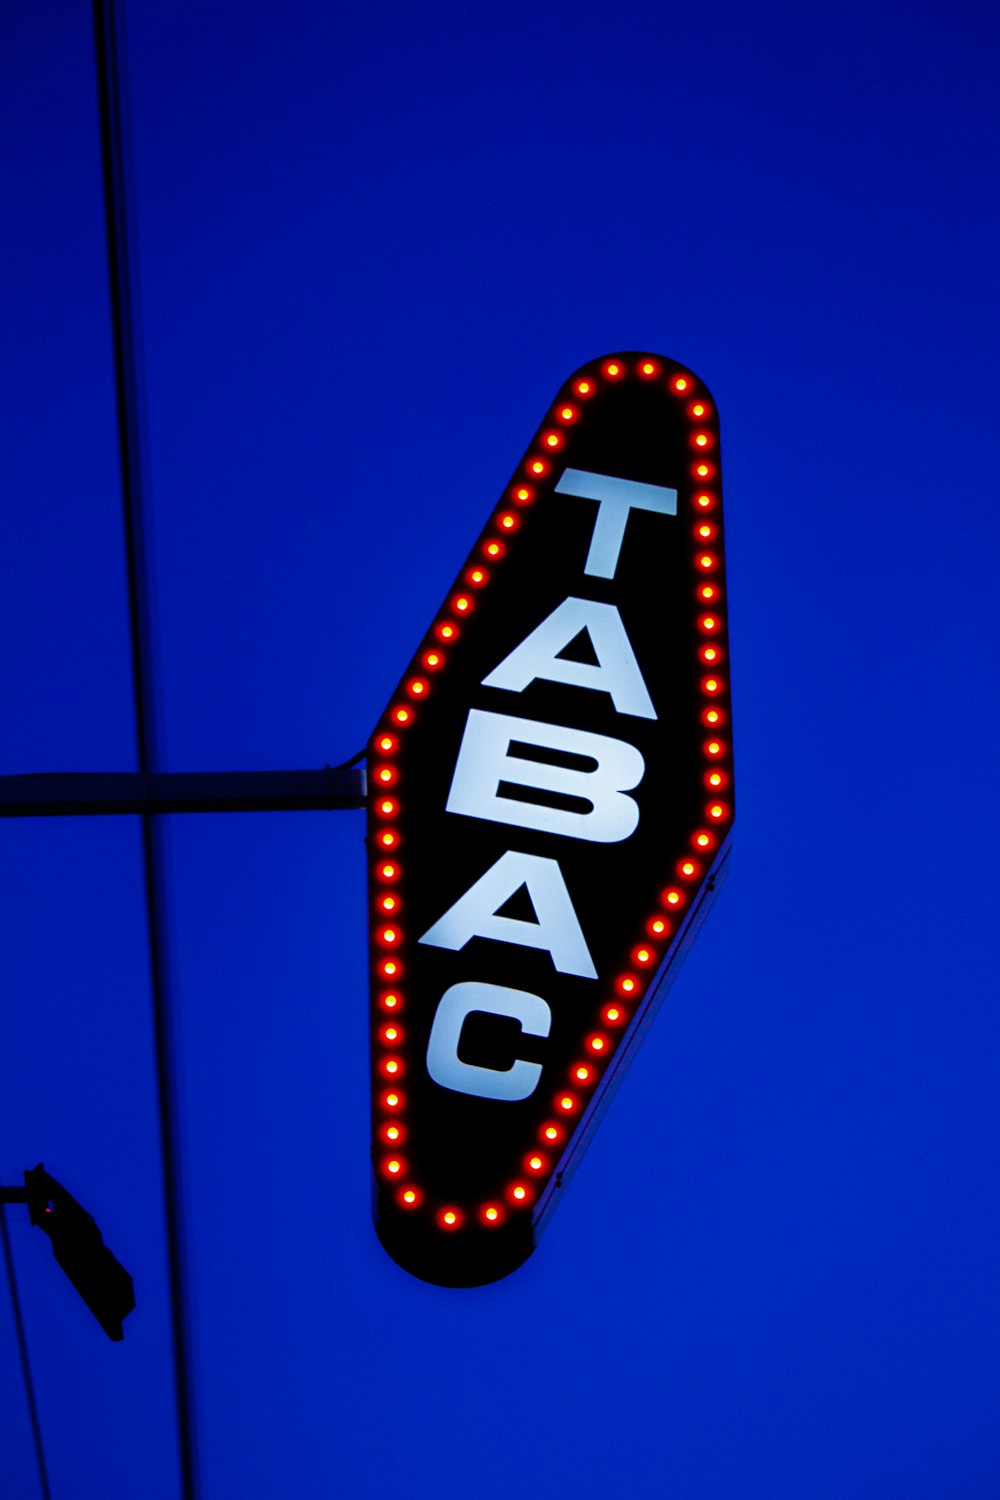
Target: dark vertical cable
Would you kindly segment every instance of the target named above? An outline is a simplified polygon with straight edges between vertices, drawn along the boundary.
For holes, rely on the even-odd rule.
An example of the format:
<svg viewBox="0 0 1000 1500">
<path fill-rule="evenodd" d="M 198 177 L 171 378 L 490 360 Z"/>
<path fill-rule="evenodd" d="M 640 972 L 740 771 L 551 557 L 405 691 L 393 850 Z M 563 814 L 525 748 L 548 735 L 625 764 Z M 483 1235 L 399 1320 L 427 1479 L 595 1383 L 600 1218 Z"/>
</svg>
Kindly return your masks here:
<svg viewBox="0 0 1000 1500">
<path fill-rule="evenodd" d="M 31 1426 L 42 1500 L 51 1500 L 40 1422 L 28 1352 L 27 1343 L 6 1216 L 6 1210 L 0 1205 L 0 1236 L 2 1240 L 17 1340 Z"/>
<path fill-rule="evenodd" d="M 124 73 L 114 0 L 93 0 L 93 8 L 121 480 L 139 772 L 156 772 L 158 740 L 153 687 L 157 667 L 151 603 L 152 584 L 143 465 L 144 432 L 134 271 L 130 255 L 128 204 L 130 199 L 124 94 Z M 191 1342 L 187 1309 L 186 1247 L 180 1177 L 180 1150 L 173 1029 L 171 1024 L 166 864 L 163 832 L 158 817 L 142 816 L 145 881 L 169 1275 L 180 1468 L 184 1500 L 198 1500 Z"/>
</svg>

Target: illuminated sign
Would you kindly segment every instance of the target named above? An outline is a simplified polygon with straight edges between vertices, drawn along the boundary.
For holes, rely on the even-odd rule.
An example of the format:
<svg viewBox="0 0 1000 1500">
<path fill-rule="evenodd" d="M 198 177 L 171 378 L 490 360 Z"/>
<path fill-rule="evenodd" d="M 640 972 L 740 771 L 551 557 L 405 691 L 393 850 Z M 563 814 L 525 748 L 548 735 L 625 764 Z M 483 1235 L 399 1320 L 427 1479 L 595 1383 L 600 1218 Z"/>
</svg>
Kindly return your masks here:
<svg viewBox="0 0 1000 1500">
<path fill-rule="evenodd" d="M 413 1274 L 443 1285 L 476 1285 L 505 1275 L 527 1257 L 706 909 L 728 852 L 733 800 L 718 430 L 714 402 L 693 373 L 660 357 L 628 353 L 588 364 L 564 384 L 392 697 L 371 743 L 369 834 L 372 952 L 373 1168 L 377 1233 L 391 1256 Z"/>
</svg>

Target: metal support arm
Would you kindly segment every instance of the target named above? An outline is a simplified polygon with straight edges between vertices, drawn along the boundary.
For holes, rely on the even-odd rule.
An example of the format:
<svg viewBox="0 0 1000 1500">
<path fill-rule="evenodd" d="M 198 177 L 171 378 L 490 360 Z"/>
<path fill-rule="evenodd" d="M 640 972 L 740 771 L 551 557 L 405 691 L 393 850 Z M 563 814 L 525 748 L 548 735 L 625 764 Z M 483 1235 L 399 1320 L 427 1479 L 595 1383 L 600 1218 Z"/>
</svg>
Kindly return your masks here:
<svg viewBox="0 0 1000 1500">
<path fill-rule="evenodd" d="M 0 776 L 0 817 L 113 814 L 333 810 L 360 808 L 366 805 L 366 774 L 363 767 L 328 767 L 315 771 L 278 771 L 170 773 L 64 773 Z"/>
</svg>

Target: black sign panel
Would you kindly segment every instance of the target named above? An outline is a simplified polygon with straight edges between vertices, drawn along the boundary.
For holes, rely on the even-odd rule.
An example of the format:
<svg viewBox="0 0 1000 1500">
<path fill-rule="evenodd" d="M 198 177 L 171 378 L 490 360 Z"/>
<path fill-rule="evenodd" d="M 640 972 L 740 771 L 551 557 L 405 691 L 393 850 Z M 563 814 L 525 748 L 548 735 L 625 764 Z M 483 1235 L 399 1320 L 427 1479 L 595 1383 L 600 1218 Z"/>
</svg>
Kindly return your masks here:
<svg viewBox="0 0 1000 1500">
<path fill-rule="evenodd" d="M 718 428 L 713 400 L 692 372 L 660 357 L 629 352 L 586 365 L 566 382 L 519 464 L 380 721 L 371 744 L 369 838 L 372 914 L 372 1021 L 375 1219 L 383 1245 L 406 1270 L 441 1285 L 475 1285 L 503 1276 L 526 1258 L 704 912 L 728 850 L 733 798 Z"/>
</svg>

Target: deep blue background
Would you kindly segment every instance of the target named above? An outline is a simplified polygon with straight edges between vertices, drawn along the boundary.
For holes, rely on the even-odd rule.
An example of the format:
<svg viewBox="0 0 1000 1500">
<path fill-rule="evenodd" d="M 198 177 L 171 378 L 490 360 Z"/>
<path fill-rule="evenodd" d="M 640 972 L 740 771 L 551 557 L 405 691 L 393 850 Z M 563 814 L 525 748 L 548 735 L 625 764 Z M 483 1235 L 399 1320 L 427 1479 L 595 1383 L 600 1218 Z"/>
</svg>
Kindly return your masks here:
<svg viewBox="0 0 1000 1500">
<path fill-rule="evenodd" d="M 360 813 L 174 818 L 170 824 L 171 929 L 201 1468 L 205 1496 L 635 1496 L 988 1500 L 1000 1493 L 996 938 L 997 550 L 997 11 L 985 2 L 798 5 L 507 4 L 130 3 L 126 12 L 158 614 L 161 763 L 166 770 L 316 767 L 357 751 L 547 404 L 570 369 L 603 351 L 645 347 L 689 363 L 712 388 L 722 415 L 739 804 L 731 879 L 536 1256 L 505 1283 L 456 1293 L 412 1281 L 378 1249 L 368 1218 L 365 901 Z M 20 1210 L 8 1211 L 54 1496 L 173 1498 L 178 1492 L 157 1117 L 138 825 L 114 819 L 10 823 L 3 828 L 0 1175 L 6 1183 L 40 1159 L 90 1206 L 138 1286 L 124 1345 L 108 1344 Z M 86 0 L 8 0 L 0 20 L 3 212 L 2 772 L 133 768 L 135 764 L 92 44 Z M 0 1289 L 0 1446 L 11 1496 L 38 1494 L 6 1289 Z"/>
</svg>

